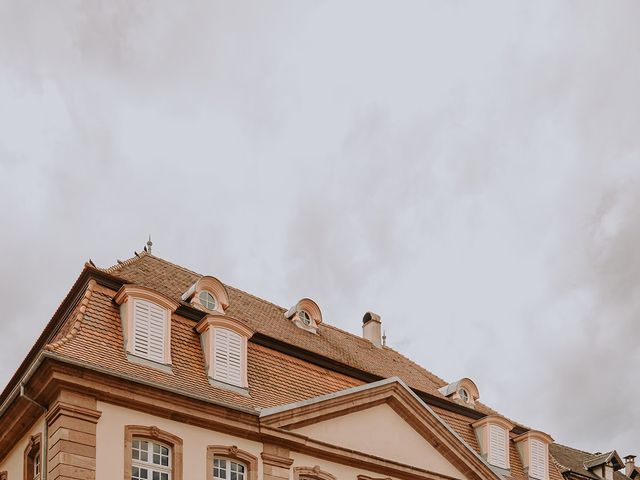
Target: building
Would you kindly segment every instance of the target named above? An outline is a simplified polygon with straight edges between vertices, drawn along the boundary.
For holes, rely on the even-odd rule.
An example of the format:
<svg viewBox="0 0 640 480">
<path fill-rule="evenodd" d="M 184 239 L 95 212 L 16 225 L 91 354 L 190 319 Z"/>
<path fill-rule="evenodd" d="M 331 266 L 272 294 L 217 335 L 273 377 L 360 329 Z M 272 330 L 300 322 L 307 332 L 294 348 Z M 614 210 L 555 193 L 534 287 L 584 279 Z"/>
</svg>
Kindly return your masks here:
<svg viewBox="0 0 640 480">
<path fill-rule="evenodd" d="M 590 453 L 555 443 L 550 446 L 550 451 L 555 462 L 566 480 L 624 480 L 635 479 L 640 474 L 640 470 L 635 465 L 635 456 L 629 455 L 624 458 L 624 462 L 615 450 L 604 453 L 599 452 L 595 453 Z"/>
<path fill-rule="evenodd" d="M 482 403 L 475 383 L 467 377 L 449 384 L 383 344 L 380 317 L 370 312 L 364 314 L 362 338 L 325 324 L 319 306 L 307 297 L 286 309 L 224 284 L 212 276 L 202 276 L 145 252 L 105 270 L 89 262 L 0 396 L 0 480 L 123 479 L 140 480 L 381 480 L 404 479 L 443 480 L 562 480 L 567 470 L 550 456 L 551 436 L 508 420 Z"/>
</svg>

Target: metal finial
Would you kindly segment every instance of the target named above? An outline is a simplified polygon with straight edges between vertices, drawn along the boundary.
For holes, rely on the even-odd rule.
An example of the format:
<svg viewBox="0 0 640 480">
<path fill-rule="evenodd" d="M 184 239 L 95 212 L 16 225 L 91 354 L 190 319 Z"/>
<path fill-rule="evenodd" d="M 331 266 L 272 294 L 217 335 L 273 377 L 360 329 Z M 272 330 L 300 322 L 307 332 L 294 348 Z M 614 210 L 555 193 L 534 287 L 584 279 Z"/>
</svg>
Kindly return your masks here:
<svg viewBox="0 0 640 480">
<path fill-rule="evenodd" d="M 386 332 L 387 331 L 383 330 L 382 343 L 383 346 L 386 346 Z"/>
<path fill-rule="evenodd" d="M 149 238 L 146 244 L 147 245 L 147 249 L 148 253 L 152 254 L 152 246 L 153 244 L 151 240 L 151 236 L 149 234 Z"/>
</svg>

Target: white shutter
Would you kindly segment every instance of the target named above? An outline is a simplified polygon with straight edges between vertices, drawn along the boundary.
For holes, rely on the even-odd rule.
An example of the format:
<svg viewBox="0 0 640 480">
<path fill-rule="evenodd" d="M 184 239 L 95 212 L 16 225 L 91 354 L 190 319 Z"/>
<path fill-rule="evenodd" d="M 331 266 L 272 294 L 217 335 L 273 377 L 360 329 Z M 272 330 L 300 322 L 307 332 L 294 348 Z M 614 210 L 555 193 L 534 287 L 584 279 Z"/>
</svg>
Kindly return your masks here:
<svg viewBox="0 0 640 480">
<path fill-rule="evenodd" d="M 166 322 L 167 320 L 166 310 L 155 304 L 142 300 L 134 299 L 133 310 L 133 353 L 153 361 L 164 363 L 165 339 Z"/>
<path fill-rule="evenodd" d="M 530 442 L 530 457 L 529 476 L 541 480 L 545 480 L 547 476 L 546 473 L 547 450 L 545 444 L 538 440 L 532 439 Z"/>
<path fill-rule="evenodd" d="M 223 382 L 238 386 L 242 386 L 243 367 L 242 348 L 242 337 L 238 334 L 230 330 L 222 328 L 216 328 L 214 332 L 214 379 Z"/>
<path fill-rule="evenodd" d="M 506 430 L 498 425 L 493 424 L 489 424 L 489 446 L 488 459 L 489 463 L 495 466 L 507 469 L 507 435 Z"/>
</svg>

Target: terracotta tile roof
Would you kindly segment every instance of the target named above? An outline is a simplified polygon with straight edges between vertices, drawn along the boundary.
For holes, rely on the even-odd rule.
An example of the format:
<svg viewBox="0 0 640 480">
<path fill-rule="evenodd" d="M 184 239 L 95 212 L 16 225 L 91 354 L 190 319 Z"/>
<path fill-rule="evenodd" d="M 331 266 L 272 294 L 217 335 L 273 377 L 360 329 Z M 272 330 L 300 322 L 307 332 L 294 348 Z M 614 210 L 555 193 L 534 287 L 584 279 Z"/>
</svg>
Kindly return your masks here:
<svg viewBox="0 0 640 480">
<path fill-rule="evenodd" d="M 561 470 L 575 473 L 584 477 L 591 478 L 595 480 L 602 480 L 600 477 L 588 469 L 586 465 L 593 465 L 606 460 L 613 454 L 613 452 L 601 453 L 591 453 L 555 443 L 550 446 L 550 452 Z M 614 474 L 614 480 L 624 480 L 629 478 L 621 472 L 616 471 Z"/>
<path fill-rule="evenodd" d="M 435 412 L 472 448 L 477 452 L 481 452 L 472 424 L 474 421 L 463 415 L 438 407 L 432 407 Z M 528 478 L 524 471 L 521 459 L 514 441 L 510 441 L 509 456 L 511 479 L 527 480 Z M 563 480 L 561 473 L 554 464 L 550 453 L 549 464 L 549 476 L 550 480 Z M 512 437 L 516 435 L 512 434 Z"/>
<path fill-rule="evenodd" d="M 69 326 L 61 330 L 47 349 L 61 355 L 93 366 L 153 382 L 193 394 L 223 402 L 250 408 L 270 407 L 348 388 L 363 383 L 357 380 L 252 343 L 248 344 L 248 372 L 250 388 L 250 397 L 211 386 L 206 376 L 199 336 L 194 331 L 194 322 L 174 314 L 172 318 L 172 373 L 167 373 L 153 368 L 128 361 L 123 348 L 123 339 L 118 307 L 112 300 L 116 292 L 94 285 L 93 291 L 84 297 L 85 308 L 78 306 Z"/>
<path fill-rule="evenodd" d="M 284 316 L 286 309 L 226 284 L 230 303 L 227 314 L 246 322 L 256 331 L 264 335 L 328 358 L 382 378 L 397 376 L 414 389 L 443 398 L 438 389 L 446 385 L 445 381 L 391 348 L 387 347 L 380 349 L 373 346 L 369 341 L 330 325 L 325 322 L 319 326 L 316 336 L 298 328 Z M 199 274 L 147 253 L 142 253 L 137 256 L 104 270 L 128 282 L 142 285 L 160 292 L 177 301 L 185 291 L 203 275 Z M 486 414 L 497 412 L 478 401 L 475 409 Z"/>
</svg>

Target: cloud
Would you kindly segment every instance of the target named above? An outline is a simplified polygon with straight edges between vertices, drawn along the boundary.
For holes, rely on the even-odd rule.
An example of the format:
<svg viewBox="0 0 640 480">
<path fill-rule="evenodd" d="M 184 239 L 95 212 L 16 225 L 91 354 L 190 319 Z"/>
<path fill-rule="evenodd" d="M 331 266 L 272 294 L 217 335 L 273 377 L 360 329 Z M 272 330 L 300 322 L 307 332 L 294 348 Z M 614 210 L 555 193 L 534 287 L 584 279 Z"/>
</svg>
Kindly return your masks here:
<svg viewBox="0 0 640 480">
<path fill-rule="evenodd" d="M 34 2 L 0 2 L 0 201 L 1 247 L 0 278 L 5 317 L 0 330 L 13 341 L 0 352 L 0 380 L 8 378 L 89 257 L 103 266 L 139 251 L 151 232 L 157 254 L 287 306 L 307 295 L 318 301 L 328 322 L 357 333 L 364 310 L 381 312 L 390 344 L 445 378 L 473 377 L 484 400 L 507 415 L 581 448 L 634 450 L 638 382 L 629 381 L 640 363 L 635 325 L 638 314 L 638 153 L 640 59 L 636 53 L 638 2 L 523 5 L 498 1 L 475 5 L 446 2 L 404 2 L 391 7 L 383 2 L 210 3 L 128 2 Z"/>
</svg>

